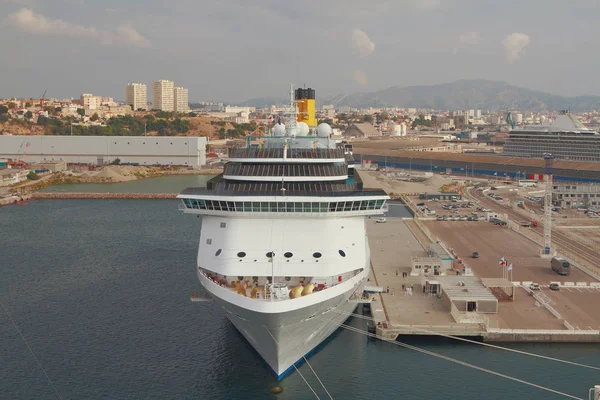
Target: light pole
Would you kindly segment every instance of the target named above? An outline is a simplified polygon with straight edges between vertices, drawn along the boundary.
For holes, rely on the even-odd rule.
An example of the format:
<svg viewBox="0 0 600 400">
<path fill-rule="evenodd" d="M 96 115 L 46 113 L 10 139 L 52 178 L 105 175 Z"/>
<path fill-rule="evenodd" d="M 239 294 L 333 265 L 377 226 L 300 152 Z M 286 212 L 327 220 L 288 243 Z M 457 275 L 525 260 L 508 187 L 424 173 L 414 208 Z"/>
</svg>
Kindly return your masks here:
<svg viewBox="0 0 600 400">
<path fill-rule="evenodd" d="M 147 134 L 146 130 L 147 122 L 148 121 L 145 121 L 144 126 L 145 130 L 144 128 L 144 136 L 148 135 Z"/>
<path fill-rule="evenodd" d="M 412 175 L 412 159 L 413 158 L 409 157 L 409 175 Z"/>
</svg>

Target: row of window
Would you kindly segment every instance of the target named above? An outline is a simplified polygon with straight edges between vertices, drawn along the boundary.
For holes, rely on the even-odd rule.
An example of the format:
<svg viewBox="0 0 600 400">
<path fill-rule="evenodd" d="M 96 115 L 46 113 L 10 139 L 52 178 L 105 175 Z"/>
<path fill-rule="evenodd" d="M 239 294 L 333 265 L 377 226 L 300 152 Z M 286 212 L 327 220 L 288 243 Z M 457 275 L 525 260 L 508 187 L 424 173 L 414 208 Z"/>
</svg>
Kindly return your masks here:
<svg viewBox="0 0 600 400">
<path fill-rule="evenodd" d="M 275 257 L 275 252 L 270 251 L 265 254 L 265 256 L 269 259 Z M 322 257 L 322 253 L 318 252 L 314 252 L 312 256 L 316 259 L 318 259 Z M 246 253 L 242 251 L 241 251 L 237 253 L 237 258 L 242 258 L 246 257 Z M 291 252 L 285 252 L 284 255 L 285 258 L 291 258 L 295 255 Z M 346 254 L 342 249 L 338 250 L 339 255 L 346 258 Z M 218 257 L 222 252 L 222 249 L 218 249 L 214 255 Z"/>
<path fill-rule="evenodd" d="M 185 198 L 183 202 L 186 208 L 191 209 L 222 211 L 245 212 L 333 212 L 348 211 L 371 210 L 377 210 L 382 208 L 385 200 L 372 200 L 350 201 L 328 202 L 242 202 L 189 199 Z"/>
</svg>

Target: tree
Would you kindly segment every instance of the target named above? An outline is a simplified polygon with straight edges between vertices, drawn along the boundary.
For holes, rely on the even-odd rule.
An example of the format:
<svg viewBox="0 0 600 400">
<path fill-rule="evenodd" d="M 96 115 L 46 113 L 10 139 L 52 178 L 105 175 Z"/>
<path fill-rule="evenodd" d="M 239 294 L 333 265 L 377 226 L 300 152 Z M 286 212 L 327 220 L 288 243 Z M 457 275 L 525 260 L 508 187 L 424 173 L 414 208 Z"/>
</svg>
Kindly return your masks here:
<svg viewBox="0 0 600 400">
<path fill-rule="evenodd" d="M 60 113 L 62 110 L 62 108 L 60 107 L 55 107 L 54 112 L 56 113 Z"/>
<path fill-rule="evenodd" d="M 83 117 L 84 115 L 85 117 L 85 109 L 81 108 L 78 108 L 77 111 L 78 114 Z"/>
<path fill-rule="evenodd" d="M 25 105 L 26 108 L 32 107 L 32 103 L 30 102 L 26 102 Z"/>
<path fill-rule="evenodd" d="M 0 114 L 7 114 L 9 109 L 8 108 L 7 106 L 1 105 L 0 106 Z"/>
<path fill-rule="evenodd" d="M 193 112 L 189 112 L 188 115 L 190 117 L 196 117 L 197 115 L 197 114 Z"/>
<path fill-rule="evenodd" d="M 24 114 L 25 118 L 30 119 L 34 116 L 33 115 L 31 111 L 28 111 Z"/>
<path fill-rule="evenodd" d="M 374 119 L 372 115 L 364 115 L 362 119 L 362 121 L 368 123 L 372 123 Z"/>
<path fill-rule="evenodd" d="M 95 113 L 91 116 L 90 120 L 93 121 L 97 121 L 99 118 L 98 113 Z"/>
<path fill-rule="evenodd" d="M 50 119 L 42 115 L 39 115 L 37 120 L 37 124 L 43 126 L 47 125 L 49 120 Z"/>
<path fill-rule="evenodd" d="M 12 102 L 10 102 L 7 104 L 9 109 L 15 109 L 16 107 L 16 103 Z"/>
<path fill-rule="evenodd" d="M 23 110 L 19 110 L 18 112 L 17 110 L 17 115 L 23 115 L 24 113 L 24 111 Z"/>
<path fill-rule="evenodd" d="M 117 158 L 115 159 L 109 164 L 114 165 L 119 165 L 121 161 L 119 160 L 121 159 Z"/>
<path fill-rule="evenodd" d="M 8 114 L 0 114 L 0 122 L 6 122 L 10 119 L 9 118 Z"/>
<path fill-rule="evenodd" d="M 27 176 L 28 179 L 31 180 L 38 180 L 39 178 L 39 176 L 34 171 L 30 171 Z"/>
</svg>

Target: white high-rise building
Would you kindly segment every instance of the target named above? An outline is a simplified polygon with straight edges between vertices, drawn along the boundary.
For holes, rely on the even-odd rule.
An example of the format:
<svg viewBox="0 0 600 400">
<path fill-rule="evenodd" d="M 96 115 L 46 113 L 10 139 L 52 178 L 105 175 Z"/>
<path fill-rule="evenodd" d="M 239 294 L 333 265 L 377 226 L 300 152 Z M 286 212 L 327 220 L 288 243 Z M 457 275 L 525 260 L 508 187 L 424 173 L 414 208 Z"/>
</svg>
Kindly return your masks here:
<svg viewBox="0 0 600 400">
<path fill-rule="evenodd" d="M 152 110 L 169 111 L 174 111 L 174 84 L 172 81 L 164 80 L 154 81 L 152 87 Z"/>
<path fill-rule="evenodd" d="M 179 112 L 185 112 L 189 110 L 188 92 L 188 88 L 178 87 L 174 87 L 173 95 L 174 97 L 174 111 Z"/>
<path fill-rule="evenodd" d="M 133 111 L 140 109 L 147 110 L 147 85 L 140 83 L 128 83 L 126 87 L 125 94 L 126 104 L 131 106 Z"/>
</svg>

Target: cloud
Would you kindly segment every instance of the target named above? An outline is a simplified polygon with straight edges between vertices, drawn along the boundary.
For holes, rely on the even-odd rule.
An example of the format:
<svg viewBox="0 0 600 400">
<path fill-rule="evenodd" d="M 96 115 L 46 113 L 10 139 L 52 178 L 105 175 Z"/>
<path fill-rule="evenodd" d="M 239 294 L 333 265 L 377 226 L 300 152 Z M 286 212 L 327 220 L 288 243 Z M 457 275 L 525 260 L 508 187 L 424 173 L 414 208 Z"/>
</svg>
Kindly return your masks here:
<svg viewBox="0 0 600 400">
<path fill-rule="evenodd" d="M 148 47 L 151 43 L 129 25 L 123 25 L 118 27 L 113 31 L 99 30 L 92 26 L 86 26 L 74 24 L 70 22 L 57 19 L 51 19 L 36 13 L 28 8 L 23 8 L 8 16 L 8 20 L 11 25 L 27 33 L 35 35 L 49 35 L 69 37 L 90 38 L 98 41 L 105 45 L 129 45 L 139 47 Z"/>
<path fill-rule="evenodd" d="M 366 57 L 372 53 L 375 48 L 375 44 L 364 31 L 357 29 L 353 29 L 352 34 L 352 46 L 355 53 L 362 57 Z"/>
<path fill-rule="evenodd" d="M 411 0 L 409 4 L 412 8 L 416 10 L 429 11 L 435 9 L 441 5 L 441 0 Z"/>
<path fill-rule="evenodd" d="M 366 86 L 368 83 L 368 79 L 365 73 L 359 70 L 356 70 L 353 76 L 354 82 L 362 86 Z"/>
<path fill-rule="evenodd" d="M 505 57 L 507 63 L 511 64 L 520 59 L 523 51 L 531 42 L 531 38 L 527 35 L 522 33 L 513 33 L 506 36 L 502 42 L 505 48 Z"/>
<path fill-rule="evenodd" d="M 476 45 L 480 43 L 481 41 L 481 37 L 479 33 L 477 32 L 462 32 L 459 37 L 459 41 L 461 46 Z"/>
</svg>

